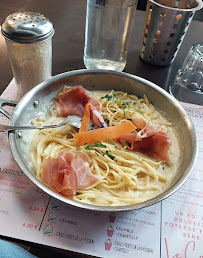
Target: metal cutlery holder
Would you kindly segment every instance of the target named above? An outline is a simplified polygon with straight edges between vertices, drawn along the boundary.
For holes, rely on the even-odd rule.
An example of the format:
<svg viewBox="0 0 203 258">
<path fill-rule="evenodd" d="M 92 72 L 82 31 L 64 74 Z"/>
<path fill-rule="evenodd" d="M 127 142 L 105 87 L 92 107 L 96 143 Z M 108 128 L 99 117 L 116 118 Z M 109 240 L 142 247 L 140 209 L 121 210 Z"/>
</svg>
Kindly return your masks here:
<svg viewBox="0 0 203 258">
<path fill-rule="evenodd" d="M 172 63 L 176 56 L 189 26 L 191 22 L 195 12 L 203 7 L 202 0 L 148 0 L 145 19 L 143 35 L 141 48 L 140 55 L 143 60 L 149 63 L 161 66 L 166 66 Z"/>
</svg>

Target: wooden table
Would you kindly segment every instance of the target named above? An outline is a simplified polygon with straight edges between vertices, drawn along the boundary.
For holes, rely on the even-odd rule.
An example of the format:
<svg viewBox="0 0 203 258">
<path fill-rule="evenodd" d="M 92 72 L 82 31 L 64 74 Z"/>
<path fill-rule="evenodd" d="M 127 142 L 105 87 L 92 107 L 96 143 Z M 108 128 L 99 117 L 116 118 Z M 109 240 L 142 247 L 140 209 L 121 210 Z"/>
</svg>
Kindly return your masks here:
<svg viewBox="0 0 203 258">
<path fill-rule="evenodd" d="M 53 23 L 55 30 L 55 34 L 53 38 L 53 75 L 68 71 L 85 68 L 83 62 L 84 37 L 85 31 L 86 1 L 82 0 L 32 0 L 19 10 L 33 11 L 40 12 L 49 18 Z M 177 71 L 181 66 L 192 44 L 198 43 L 202 42 L 203 22 L 193 21 L 189 29 L 173 64 L 167 67 L 160 67 L 151 65 L 141 60 L 139 56 L 139 52 L 142 38 L 142 34 L 144 22 L 145 12 L 141 11 L 137 11 L 132 35 L 130 40 L 127 65 L 125 69 L 125 72 L 140 76 L 153 82 L 167 90 Z M 6 48 L 4 38 L 0 34 L 0 92 L 1 94 L 13 77 L 11 67 Z M 34 255 L 46 253 L 48 258 L 49 253 L 53 258 L 59 252 L 60 257 L 73 257 L 73 253 L 60 250 L 52 248 L 44 247 L 34 244 L 27 243 L 23 241 L 16 240 L 17 243 L 21 243 L 27 246 L 31 246 L 30 250 L 34 250 Z M 82 256 L 84 255 L 76 255 L 74 252 L 74 257 Z"/>
<path fill-rule="evenodd" d="M 85 68 L 83 62 L 84 37 L 85 31 L 86 1 L 82 0 L 33 0 L 19 10 L 23 10 L 40 12 L 49 18 L 53 23 L 55 30 L 55 34 L 53 38 L 53 75 L 67 71 Z M 202 42 L 203 22 L 193 21 L 186 35 L 176 58 L 172 65 L 165 67 L 160 67 L 149 64 L 140 59 L 139 52 L 141 44 L 144 22 L 145 12 L 141 11 L 137 11 L 135 21 L 135 25 L 131 37 L 129 47 L 127 65 L 124 71 L 136 75 L 140 76 L 151 81 L 167 90 L 170 83 L 172 82 L 177 71 L 181 66 L 192 44 L 198 43 Z M 0 94 L 4 90 L 13 77 L 9 60 L 3 36 L 0 36 Z"/>
</svg>

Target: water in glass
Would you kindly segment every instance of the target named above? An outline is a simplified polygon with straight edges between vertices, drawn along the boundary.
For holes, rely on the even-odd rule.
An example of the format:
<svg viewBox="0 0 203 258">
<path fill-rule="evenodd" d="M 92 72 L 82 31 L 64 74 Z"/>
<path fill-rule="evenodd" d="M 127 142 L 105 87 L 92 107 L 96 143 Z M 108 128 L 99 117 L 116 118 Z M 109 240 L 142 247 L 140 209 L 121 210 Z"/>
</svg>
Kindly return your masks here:
<svg viewBox="0 0 203 258">
<path fill-rule="evenodd" d="M 86 28 L 85 46 L 84 53 L 84 63 L 87 69 L 106 69 L 110 70 L 123 71 L 126 65 L 128 45 L 131 30 L 133 25 L 135 13 L 136 5 L 136 1 L 130 1 L 131 4 L 129 4 L 129 0 L 127 5 L 115 5 L 110 3 L 115 1 L 99 0 L 88 0 L 87 3 Z M 116 1 L 117 3 L 120 1 Z"/>
</svg>

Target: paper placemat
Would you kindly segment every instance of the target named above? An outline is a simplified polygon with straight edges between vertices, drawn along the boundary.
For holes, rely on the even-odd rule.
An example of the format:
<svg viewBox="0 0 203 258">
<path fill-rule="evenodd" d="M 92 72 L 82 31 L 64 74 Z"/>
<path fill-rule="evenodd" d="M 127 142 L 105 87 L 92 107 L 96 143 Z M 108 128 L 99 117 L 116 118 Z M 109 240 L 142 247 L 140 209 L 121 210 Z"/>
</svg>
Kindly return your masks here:
<svg viewBox="0 0 203 258">
<path fill-rule="evenodd" d="M 71 206 L 51 197 L 33 184 L 23 173 L 14 160 L 10 150 L 6 132 L 0 132 L 0 234 L 6 236 L 55 247 L 74 251 L 99 257 L 124 257 L 122 256 L 143 258 L 154 257 L 203 257 L 203 146 L 203 107 L 184 103 L 182 105 L 190 116 L 195 126 L 199 143 L 199 150 L 198 159 L 194 169 L 191 175 L 184 185 L 170 197 L 163 201 L 155 205 L 139 210 L 112 213 L 106 212 L 89 211 Z M 3 99 L 19 100 L 19 95 L 13 79 L 1 96 Z M 0 118 L 0 123 L 8 124 L 8 119 L 1 115 Z"/>
</svg>

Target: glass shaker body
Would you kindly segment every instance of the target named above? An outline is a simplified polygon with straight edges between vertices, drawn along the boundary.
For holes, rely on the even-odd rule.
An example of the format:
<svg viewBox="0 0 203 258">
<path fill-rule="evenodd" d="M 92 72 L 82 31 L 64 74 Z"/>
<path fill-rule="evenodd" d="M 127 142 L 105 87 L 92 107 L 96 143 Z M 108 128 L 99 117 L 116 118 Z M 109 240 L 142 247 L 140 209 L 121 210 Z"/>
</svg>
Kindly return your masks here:
<svg viewBox="0 0 203 258">
<path fill-rule="evenodd" d="M 123 71 L 126 65 L 128 46 L 129 39 L 134 22 L 137 0 L 92 0 L 87 0 L 86 25 L 85 39 L 84 58 L 84 63 L 86 68 L 93 69 L 106 69 L 110 70 Z"/>
<path fill-rule="evenodd" d="M 52 38 L 41 42 L 26 44 L 11 41 L 6 39 L 6 43 L 11 63 L 13 73 L 17 87 L 21 96 L 22 96 L 31 89 L 38 84 L 51 77 L 52 71 Z"/>
<path fill-rule="evenodd" d="M 52 37 L 54 34 L 54 30 L 53 25 L 48 18 L 43 15 L 44 14 L 27 11 L 23 11 L 21 12 L 17 12 L 10 15 L 6 18 L 1 27 L 1 32 L 5 39 L 15 81 L 20 94 L 22 96 L 38 84 L 51 77 L 52 71 Z"/>
</svg>

